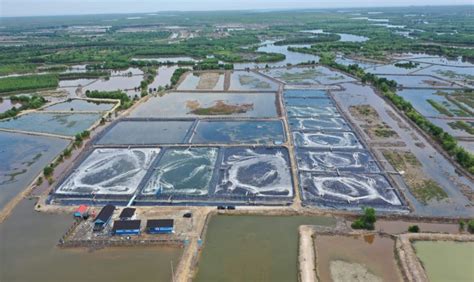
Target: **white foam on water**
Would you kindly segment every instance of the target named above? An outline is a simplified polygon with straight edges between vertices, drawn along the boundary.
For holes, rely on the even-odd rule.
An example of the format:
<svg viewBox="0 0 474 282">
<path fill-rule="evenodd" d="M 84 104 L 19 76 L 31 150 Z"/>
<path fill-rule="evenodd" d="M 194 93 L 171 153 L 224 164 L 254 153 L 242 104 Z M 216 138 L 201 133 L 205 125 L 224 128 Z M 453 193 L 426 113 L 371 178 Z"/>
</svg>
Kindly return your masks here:
<svg viewBox="0 0 474 282">
<path fill-rule="evenodd" d="M 358 140 L 352 132 L 342 132 L 338 134 L 324 133 L 323 132 L 309 133 L 293 132 L 296 141 L 297 140 L 301 142 L 297 142 L 299 146 L 307 147 L 324 148 L 342 148 L 359 149 L 363 149 L 362 145 L 358 142 L 353 142 Z"/>
<path fill-rule="evenodd" d="M 227 184 L 226 189 L 232 191 L 238 188 L 247 190 L 249 194 L 261 196 L 265 196 L 265 193 L 271 192 L 287 193 L 286 196 L 293 196 L 293 192 L 290 173 L 289 174 L 288 164 L 282 152 L 278 151 L 274 154 L 260 154 L 250 149 L 246 149 L 244 154 L 237 154 L 230 156 L 225 164 L 228 165 L 228 178 L 223 180 L 223 184 Z M 240 180 L 238 176 L 241 170 L 247 171 L 251 166 L 260 165 L 265 166 L 269 166 L 272 168 L 264 172 L 263 174 L 257 175 L 252 180 L 253 183 L 245 183 Z M 217 192 L 224 189 L 221 187 L 217 187 Z M 267 183 L 267 181 L 273 179 L 273 181 Z"/>
<path fill-rule="evenodd" d="M 159 162 L 158 167 L 155 173 L 145 186 L 141 193 L 145 195 L 154 195 L 161 191 L 161 192 L 181 194 L 203 195 L 207 195 L 209 186 L 213 173 L 214 166 L 217 159 L 218 149 L 214 148 L 205 148 L 207 149 L 179 150 L 168 151 L 165 155 L 169 153 L 174 159 L 165 163 Z M 167 176 L 171 171 L 183 171 L 183 178 L 177 183 L 174 181 L 167 180 Z M 193 178 L 201 179 L 203 183 L 198 183 L 194 182 L 195 187 L 178 188 L 176 187 L 182 184 L 193 180 Z M 196 165 L 192 169 L 189 173 L 185 174 L 185 170 L 188 170 L 188 166 Z M 195 165 L 196 162 L 200 164 Z"/>
<path fill-rule="evenodd" d="M 306 129 L 314 129 L 312 128 L 325 129 L 342 130 L 348 127 L 346 125 L 342 118 L 333 117 L 317 118 L 311 117 L 313 118 L 294 118 L 295 121 L 297 121 L 297 128 L 305 130 Z"/>
<path fill-rule="evenodd" d="M 377 180 L 371 177 L 359 175 L 358 179 L 354 177 L 327 177 L 323 176 L 311 177 L 311 179 L 318 192 L 321 197 L 328 195 L 344 200 L 351 203 L 363 200 L 382 200 L 388 204 L 397 206 L 401 205 L 401 202 L 393 191 L 388 191 L 385 196 L 381 194 L 377 188 Z M 333 186 L 343 185 L 345 189 L 349 189 L 349 193 L 342 193 Z M 388 185 L 385 189 L 391 189 Z"/>
<path fill-rule="evenodd" d="M 160 149 L 95 149 L 85 160 L 67 179 L 56 192 L 58 194 L 69 194 L 128 195 L 133 194 L 153 161 L 160 151 Z"/>
</svg>

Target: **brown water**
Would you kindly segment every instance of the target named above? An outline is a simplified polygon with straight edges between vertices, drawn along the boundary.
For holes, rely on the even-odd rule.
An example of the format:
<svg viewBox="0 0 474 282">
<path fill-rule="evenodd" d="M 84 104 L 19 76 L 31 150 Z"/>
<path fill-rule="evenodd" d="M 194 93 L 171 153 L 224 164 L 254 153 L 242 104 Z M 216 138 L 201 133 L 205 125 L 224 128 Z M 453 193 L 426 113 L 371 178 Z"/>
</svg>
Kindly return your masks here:
<svg viewBox="0 0 474 282">
<path fill-rule="evenodd" d="M 375 225 L 375 229 L 391 234 L 395 234 L 406 233 L 408 232 L 408 227 L 412 225 L 418 225 L 420 228 L 420 232 L 426 232 L 449 233 L 459 233 L 459 224 L 450 224 L 428 223 L 417 223 L 402 221 L 386 221 L 378 220 Z"/>
<path fill-rule="evenodd" d="M 334 281 L 331 277 L 330 266 L 331 261 L 342 261 L 350 263 L 356 263 L 364 266 L 370 272 L 376 276 L 380 277 L 384 281 L 401 281 L 401 276 L 394 257 L 394 246 L 395 242 L 391 239 L 374 235 L 367 235 L 363 236 L 316 236 L 315 241 L 317 250 L 316 255 L 318 273 L 321 281 Z"/>
<path fill-rule="evenodd" d="M 9 218 L 4 223 L 0 224 L 0 281 L 4 282 L 15 281 L 34 281 L 38 282 L 71 281 L 171 281 L 171 263 L 175 269 L 181 254 L 181 249 L 168 247 L 110 248 L 92 252 L 80 249 L 60 249 L 55 246 L 57 241 L 72 222 L 72 215 L 61 215 L 41 214 L 33 211 L 34 201 L 30 200 L 24 200 L 17 207 Z"/>
<path fill-rule="evenodd" d="M 335 222 L 334 218 L 326 217 L 282 216 L 216 216 L 210 221 L 205 244 L 199 263 L 196 281 L 282 281 L 286 282 L 297 281 L 298 226 L 307 224 L 314 225 L 333 226 Z"/>
</svg>

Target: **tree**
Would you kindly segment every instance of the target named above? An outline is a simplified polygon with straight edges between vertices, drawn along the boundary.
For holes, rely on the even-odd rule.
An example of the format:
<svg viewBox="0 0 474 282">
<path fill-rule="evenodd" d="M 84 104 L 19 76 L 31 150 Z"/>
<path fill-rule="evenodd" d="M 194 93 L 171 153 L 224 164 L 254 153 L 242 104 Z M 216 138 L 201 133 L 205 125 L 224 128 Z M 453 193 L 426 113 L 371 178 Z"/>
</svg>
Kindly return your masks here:
<svg viewBox="0 0 474 282">
<path fill-rule="evenodd" d="M 361 229 L 374 230 L 375 228 L 376 217 L 375 210 L 372 208 L 366 207 L 364 208 L 363 209 L 363 215 L 358 219 L 351 224 L 352 229 Z"/>
<path fill-rule="evenodd" d="M 420 230 L 419 226 L 417 225 L 413 225 L 408 227 L 408 232 L 414 233 L 418 233 Z"/>
<path fill-rule="evenodd" d="M 474 233 L 474 220 L 472 219 L 468 222 L 467 229 L 470 233 Z"/>
</svg>

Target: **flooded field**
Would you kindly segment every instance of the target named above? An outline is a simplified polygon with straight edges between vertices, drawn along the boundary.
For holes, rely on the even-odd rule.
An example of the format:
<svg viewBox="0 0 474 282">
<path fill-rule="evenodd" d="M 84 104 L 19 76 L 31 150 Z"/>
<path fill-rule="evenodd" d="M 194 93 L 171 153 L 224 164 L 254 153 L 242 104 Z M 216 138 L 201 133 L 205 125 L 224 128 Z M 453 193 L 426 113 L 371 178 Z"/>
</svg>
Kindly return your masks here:
<svg viewBox="0 0 474 282">
<path fill-rule="evenodd" d="M 449 101 L 442 95 L 437 95 L 438 90 L 434 89 L 405 89 L 397 91 L 397 95 L 401 96 L 406 100 L 410 102 L 419 113 L 425 116 L 446 116 L 441 113 L 434 108 L 427 100 L 431 100 L 436 102 L 442 105 L 450 110 L 457 111 L 461 110 L 456 105 Z M 450 92 L 442 91 L 445 93 L 452 93 Z"/>
<path fill-rule="evenodd" d="M 459 224 L 453 224 L 433 223 L 419 222 L 413 223 L 415 222 L 399 221 L 390 221 L 378 220 L 375 224 L 375 229 L 391 234 L 398 234 L 407 233 L 409 226 L 415 225 L 415 224 L 419 226 L 421 232 L 449 233 L 455 234 L 460 233 Z"/>
<path fill-rule="evenodd" d="M 474 269 L 471 264 L 474 260 L 474 242 L 460 242 L 438 241 L 418 241 L 413 244 L 416 251 L 416 253 L 421 261 L 429 279 L 434 282 L 439 281 L 472 281 L 474 274 Z"/>
<path fill-rule="evenodd" d="M 399 87 L 410 88 L 441 88 L 439 89 L 448 88 L 460 88 L 460 86 L 451 82 L 446 81 L 435 78 L 435 77 L 419 75 L 404 76 L 400 75 L 379 75 L 379 77 L 383 77 L 391 80 L 395 80 Z"/>
<path fill-rule="evenodd" d="M 276 91 L 278 87 L 276 83 L 269 79 L 253 72 L 240 71 L 232 72 L 230 79 L 230 86 L 229 90 L 236 90 L 241 91 L 250 90 L 254 91 L 258 90 L 265 91 Z"/>
<path fill-rule="evenodd" d="M 330 281 L 339 282 L 355 280 L 358 281 L 402 281 L 402 277 L 395 258 L 394 251 L 394 247 L 395 243 L 392 239 L 375 235 L 347 236 L 334 236 L 316 235 L 315 240 L 316 249 L 317 271 L 321 281 Z"/>
<path fill-rule="evenodd" d="M 194 121 L 190 120 L 186 121 L 181 121 L 135 120 L 123 120 L 111 126 L 105 130 L 95 143 L 99 145 L 143 145 L 166 144 L 184 143 L 186 135 L 187 135 Z"/>
<path fill-rule="evenodd" d="M 152 88 L 154 90 L 159 88 L 160 87 L 165 87 L 170 85 L 171 83 L 171 78 L 174 72 L 178 67 L 176 66 L 160 66 L 157 71 L 157 75 L 154 80 L 151 84 L 149 84 L 148 88 Z"/>
<path fill-rule="evenodd" d="M 76 79 L 72 80 L 63 80 L 59 81 L 59 86 L 60 88 L 77 87 L 82 86 L 86 86 L 96 81 L 98 79 Z"/>
<path fill-rule="evenodd" d="M 67 102 L 58 103 L 47 107 L 43 109 L 46 111 L 69 111 L 73 112 L 82 111 L 90 112 L 95 111 L 99 112 L 108 111 L 114 107 L 114 103 L 102 103 L 90 101 L 82 100 L 78 100 L 74 100 L 66 101 Z"/>
<path fill-rule="evenodd" d="M 305 224 L 328 226 L 334 226 L 335 220 L 329 217 L 273 216 L 215 216 L 210 222 L 202 255 L 198 265 L 198 273 L 194 280 L 198 282 L 205 281 L 298 281 L 297 270 L 298 236 L 298 226 Z"/>
<path fill-rule="evenodd" d="M 46 133 L 69 136 L 73 136 L 85 130 L 87 130 L 102 117 L 100 113 L 95 114 L 85 113 L 39 113 L 32 113 L 23 115 L 4 121 L 0 121 L 0 128 L 24 131 Z"/>
<path fill-rule="evenodd" d="M 200 120 L 191 139 L 191 143 L 195 144 L 212 143 L 230 143 L 253 144 L 282 143 L 286 140 L 281 121 L 212 121 Z"/>
<path fill-rule="evenodd" d="M 230 116 L 241 117 L 254 117 L 263 118 L 278 117 L 276 106 L 276 95 L 273 93 L 209 93 L 192 93 L 172 92 L 160 97 L 152 97 L 147 102 L 140 105 L 129 115 L 132 117 L 146 117 L 169 118 L 192 117 Z"/>
<path fill-rule="evenodd" d="M 421 63 L 417 63 L 413 68 L 398 67 L 396 64 L 406 64 L 410 62 L 406 61 L 400 61 L 395 64 L 391 64 L 386 65 L 376 66 L 366 69 L 366 71 L 375 74 L 394 74 L 392 75 L 401 74 L 405 75 L 408 74 L 413 73 L 417 71 L 427 67 L 431 65 L 427 64 Z"/>
<path fill-rule="evenodd" d="M 433 75 L 447 80 L 460 82 L 470 86 L 474 85 L 474 66 L 469 68 L 465 67 L 456 67 L 444 66 L 434 65 L 416 72 L 416 74 Z"/>
<path fill-rule="evenodd" d="M 2 99 L 0 102 L 0 113 L 2 113 L 13 108 L 14 107 L 19 107 L 22 105 L 19 103 L 12 103 L 10 99 Z"/>
<path fill-rule="evenodd" d="M 61 139 L 55 138 L 35 136 L 14 133 L 0 132 L 0 190 L 0 210 L 14 197 L 25 189 L 43 169 L 47 165 L 61 152 L 67 147 L 69 141 Z"/>
<path fill-rule="evenodd" d="M 351 152 L 339 151 L 316 151 L 304 149 L 298 149 L 297 156 L 298 167 L 300 171 L 311 171 L 320 172 L 337 171 L 335 170 L 365 173 L 378 173 L 380 170 L 371 155 L 366 151 L 355 151 Z"/>
<path fill-rule="evenodd" d="M 82 249 L 60 249 L 56 247 L 58 240 L 73 222 L 72 214 L 52 215 L 33 211 L 34 201 L 24 200 L 16 207 L 11 216 L 4 223 L 0 224 L 0 238 L 9 244 L 2 244 L 1 253 L 0 281 L 45 281 L 58 282 L 74 280 L 79 281 L 128 281 L 136 279 L 143 281 L 170 281 L 172 274 L 171 264 L 175 270 L 182 252 L 180 248 L 159 247 L 108 248 L 92 252 Z M 131 266 L 135 271 L 130 271 Z"/>
<path fill-rule="evenodd" d="M 86 92 L 87 90 L 94 91 L 92 90 L 103 91 L 107 91 L 126 90 L 133 89 L 140 86 L 141 81 L 143 80 L 143 76 L 138 74 L 139 75 L 134 75 L 130 76 L 125 74 L 124 75 L 112 76 L 107 79 L 100 79 L 88 85 L 83 88 L 83 92 Z"/>
<path fill-rule="evenodd" d="M 136 190 L 142 179 L 150 167 L 160 151 L 160 149 L 95 149 L 72 173 L 54 193 L 62 195 L 86 195 L 90 196 L 97 195 L 126 195 L 131 196 Z"/>
<path fill-rule="evenodd" d="M 224 81 L 225 77 L 224 73 L 210 72 L 189 72 L 185 77 L 183 81 L 177 86 L 177 90 L 183 91 L 202 90 L 207 90 L 224 91 Z"/>
<path fill-rule="evenodd" d="M 280 80 L 288 84 L 310 85 L 313 84 L 332 84 L 355 81 L 356 80 L 346 75 L 339 72 L 333 71 L 325 67 L 317 66 L 318 67 L 302 68 L 272 69 L 263 71 L 265 74 Z"/>
<path fill-rule="evenodd" d="M 228 194 L 235 195 L 264 197 L 267 196 L 277 196 L 292 197 L 293 193 L 292 180 L 289 168 L 289 156 L 286 149 L 261 148 L 257 149 L 230 148 L 225 150 L 223 161 L 219 170 L 220 172 L 218 186 L 216 190 L 216 194 L 223 195 Z"/>
<path fill-rule="evenodd" d="M 207 195 L 209 191 L 216 161 L 217 161 L 218 148 L 196 148 L 180 149 L 168 148 L 153 169 L 153 173 L 141 192 L 144 195 L 154 195 L 158 196 L 173 195 L 193 195 L 198 196 Z"/>
</svg>

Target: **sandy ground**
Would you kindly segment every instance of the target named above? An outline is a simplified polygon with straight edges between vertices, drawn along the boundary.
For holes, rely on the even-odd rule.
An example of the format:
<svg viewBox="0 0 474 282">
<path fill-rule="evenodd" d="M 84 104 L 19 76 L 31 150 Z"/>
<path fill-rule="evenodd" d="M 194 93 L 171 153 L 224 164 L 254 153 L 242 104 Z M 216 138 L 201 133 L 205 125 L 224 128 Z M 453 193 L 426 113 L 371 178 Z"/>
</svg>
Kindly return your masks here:
<svg viewBox="0 0 474 282">
<path fill-rule="evenodd" d="M 338 260 L 334 260 L 336 261 L 331 261 L 330 266 L 331 277 L 334 282 L 344 282 L 348 281 L 363 282 L 382 282 L 383 280 L 379 277 L 373 274 L 364 266 L 360 264 L 356 263 L 349 263 L 344 261 Z"/>
<path fill-rule="evenodd" d="M 311 227 L 303 225 L 299 227 L 299 261 L 300 281 L 304 282 L 308 282 L 317 281 L 316 273 L 315 270 L 316 266 L 312 235 L 313 231 Z"/>
<path fill-rule="evenodd" d="M 207 90 L 214 89 L 218 82 L 221 74 L 220 73 L 212 72 L 204 72 L 206 73 L 201 73 L 199 76 L 199 82 L 196 88 L 198 90 Z"/>
</svg>

